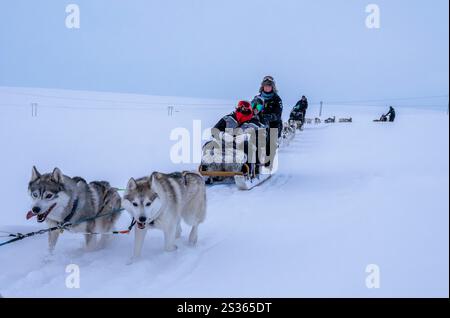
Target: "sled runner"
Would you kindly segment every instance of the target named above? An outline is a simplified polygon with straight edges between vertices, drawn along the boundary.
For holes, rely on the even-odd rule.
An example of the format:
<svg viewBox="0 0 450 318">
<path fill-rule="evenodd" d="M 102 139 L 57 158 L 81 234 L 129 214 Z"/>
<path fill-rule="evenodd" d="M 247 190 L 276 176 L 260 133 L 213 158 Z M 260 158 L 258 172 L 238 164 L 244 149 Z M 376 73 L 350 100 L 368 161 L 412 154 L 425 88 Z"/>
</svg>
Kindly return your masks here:
<svg viewBox="0 0 450 318">
<path fill-rule="evenodd" d="M 235 176 L 235 181 L 238 188 L 239 189 L 244 191 L 248 191 L 261 184 L 271 177 L 270 173 L 267 175 L 259 175 L 254 178 L 248 178 L 244 176 Z"/>
<path fill-rule="evenodd" d="M 260 173 L 254 176 L 244 175 L 238 175 L 234 177 L 235 182 L 238 188 L 238 189 L 246 191 L 250 190 L 261 184 L 267 180 L 272 176 L 272 170 L 269 168 L 265 167 L 261 167 L 261 169 Z"/>
</svg>

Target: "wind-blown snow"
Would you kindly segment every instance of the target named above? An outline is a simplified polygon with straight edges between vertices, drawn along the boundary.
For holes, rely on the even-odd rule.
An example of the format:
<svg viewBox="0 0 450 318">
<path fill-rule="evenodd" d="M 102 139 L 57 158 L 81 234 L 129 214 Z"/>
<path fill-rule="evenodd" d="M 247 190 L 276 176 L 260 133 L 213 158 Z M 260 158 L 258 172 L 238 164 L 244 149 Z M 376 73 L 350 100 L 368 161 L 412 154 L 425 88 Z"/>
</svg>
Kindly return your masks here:
<svg viewBox="0 0 450 318">
<path fill-rule="evenodd" d="M 149 232 L 143 251 L 142 260 L 132 265 L 126 265 L 132 251 L 133 235 L 116 237 L 107 249 L 87 253 L 82 249 L 83 237 L 68 232 L 61 236 L 52 260 L 46 262 L 47 236 L 34 237 L 0 248 L 0 294 L 6 297 L 116 297 L 215 297 L 329 297 L 449 297 L 449 122 L 446 112 L 412 109 L 398 109 L 397 123 L 372 123 L 386 109 L 361 107 L 327 108 L 325 116 L 353 116 L 354 124 L 310 125 L 280 152 L 278 173 L 263 185 L 249 192 L 240 192 L 233 186 L 217 186 L 208 189 L 208 218 L 200 228 L 198 246 L 188 247 L 186 226 L 176 252 L 163 252 L 162 232 Z M 36 223 L 24 220 L 29 204 L 27 186 L 33 164 L 45 173 L 57 166 L 66 174 L 82 176 L 88 180 L 103 179 L 118 187 L 124 187 L 129 178 L 147 175 L 157 169 L 165 172 L 196 168 L 196 164 L 177 165 L 170 162 L 169 151 L 174 142 L 169 139 L 170 131 L 178 126 L 192 130 L 192 120 L 200 119 L 204 128 L 211 126 L 219 118 L 230 111 L 234 102 L 79 92 L 0 88 L 0 148 L 2 152 L 0 231 L 24 232 L 40 228 Z M 65 285 L 67 264 L 80 265 L 81 289 L 68 289 Z M 366 266 L 374 263 L 380 267 L 381 289 L 366 288 Z M 31 118 L 30 102 L 40 103 L 38 117 Z M 123 213 L 118 227 L 125 228 L 131 218 Z M 167 104 L 176 104 L 174 117 L 167 116 Z M 312 117 L 318 112 L 311 109 Z"/>
</svg>

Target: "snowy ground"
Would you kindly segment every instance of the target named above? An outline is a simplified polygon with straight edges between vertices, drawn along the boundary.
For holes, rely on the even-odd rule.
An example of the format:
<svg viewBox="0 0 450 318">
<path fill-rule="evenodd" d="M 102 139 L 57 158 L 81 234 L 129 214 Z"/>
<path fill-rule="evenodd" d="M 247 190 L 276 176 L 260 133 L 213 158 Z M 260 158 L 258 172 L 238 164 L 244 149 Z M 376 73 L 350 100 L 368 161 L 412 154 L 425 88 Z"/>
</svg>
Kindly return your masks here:
<svg viewBox="0 0 450 318">
<path fill-rule="evenodd" d="M 47 243 L 45 236 L 32 238 L 0 248 L 0 294 L 6 297 L 167 297 L 317 297 L 417 297 L 449 297 L 449 122 L 446 113 L 433 110 L 398 109 L 398 122 L 391 124 L 372 123 L 385 109 L 361 107 L 326 109 L 326 116 L 353 116 L 354 124 L 312 125 L 281 150 L 279 171 L 271 180 L 250 192 L 240 192 L 231 186 L 219 186 L 208 189 L 208 219 L 200 229 L 199 244 L 194 249 L 186 244 L 187 227 L 175 253 L 163 252 L 161 232 L 153 232 L 148 235 L 141 262 L 126 266 L 132 248 L 132 236 L 115 237 L 109 249 L 87 253 L 82 250 L 82 237 L 68 233 L 61 236 L 52 262 L 45 262 Z M 67 175 L 80 175 L 89 180 L 106 179 L 118 187 L 124 187 L 129 177 L 148 175 L 154 170 L 171 171 L 195 168 L 195 164 L 179 166 L 170 162 L 169 151 L 174 142 L 169 139 L 170 130 L 177 127 L 192 129 L 192 119 L 201 119 L 205 129 L 229 111 L 233 102 L 96 93 L 0 88 L 0 129 L 2 210 L 0 214 L 0 230 L 25 232 L 39 228 L 35 223 L 24 221 L 29 205 L 27 186 L 33 164 L 44 172 L 59 166 Z M 81 289 L 67 289 L 65 285 L 67 264 L 80 265 Z M 367 264 L 377 264 L 380 269 L 381 289 L 368 289 L 365 285 Z M 38 102 L 38 117 L 31 118 L 30 102 Z M 167 104 L 176 104 L 174 117 L 167 116 Z M 125 227 L 130 219 L 125 213 L 120 220 L 120 227 Z"/>
</svg>

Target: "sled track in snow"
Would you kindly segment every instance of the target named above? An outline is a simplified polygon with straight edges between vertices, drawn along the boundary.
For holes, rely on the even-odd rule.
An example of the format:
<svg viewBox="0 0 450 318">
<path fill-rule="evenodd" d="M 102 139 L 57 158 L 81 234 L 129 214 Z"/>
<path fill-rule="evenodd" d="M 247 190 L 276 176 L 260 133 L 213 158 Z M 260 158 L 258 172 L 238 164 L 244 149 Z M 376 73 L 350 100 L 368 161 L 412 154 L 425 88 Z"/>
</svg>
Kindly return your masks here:
<svg viewBox="0 0 450 318">
<path fill-rule="evenodd" d="M 13 251 L 20 253 L 31 248 L 34 252 L 34 259 L 40 260 L 23 264 L 23 268 L 14 273 L 9 273 L 7 277 L 0 273 L 0 291 L 5 297 L 24 295 L 37 296 L 38 291 L 27 290 L 28 286 L 40 286 L 41 291 L 46 290 L 42 296 L 55 296 L 51 290 L 62 292 L 58 287 L 65 280 L 66 274 L 64 270 L 66 265 L 70 263 L 79 265 L 83 274 L 91 279 L 95 279 L 90 269 L 103 267 L 104 275 L 113 276 L 118 272 L 127 271 L 131 277 L 126 278 L 130 287 L 141 278 L 134 277 L 138 271 L 152 276 L 152 281 L 147 284 L 145 288 L 135 291 L 136 296 L 156 296 L 162 294 L 170 294 L 180 282 L 188 282 L 208 255 L 217 253 L 217 247 L 224 244 L 237 234 L 237 229 L 233 227 L 225 228 L 221 225 L 231 219 L 239 219 L 243 216 L 257 215 L 259 211 L 238 208 L 239 202 L 249 197 L 254 200 L 270 200 L 270 193 L 274 190 L 286 187 L 293 178 L 282 165 L 281 158 L 279 171 L 268 180 L 262 184 L 248 192 L 239 190 L 233 185 L 218 185 L 208 189 L 208 216 L 206 222 L 210 230 L 204 233 L 201 225 L 199 243 L 194 249 L 186 244 L 186 227 L 183 228 L 183 235 L 177 242 L 179 249 L 173 253 L 164 253 L 161 235 L 151 231 L 146 243 L 143 259 L 135 264 L 127 266 L 127 257 L 131 254 L 133 235 L 115 238 L 107 249 L 85 253 L 80 247 L 82 243 L 82 238 L 74 234 L 67 234 L 60 242 L 54 256 L 50 259 L 45 259 L 46 236 L 34 238 L 6 248 L 5 253 Z M 297 134 L 288 146 L 280 148 L 279 156 L 295 154 L 303 142 L 307 142 L 313 131 L 304 131 Z M 226 199 L 230 207 L 226 214 L 216 212 Z M 71 292 L 63 292 L 62 296 L 69 296 Z M 14 259 L 10 259 L 10 266 L 14 266 Z M 14 283 L 7 285 L 6 281 L 11 282 L 11 278 Z"/>
</svg>

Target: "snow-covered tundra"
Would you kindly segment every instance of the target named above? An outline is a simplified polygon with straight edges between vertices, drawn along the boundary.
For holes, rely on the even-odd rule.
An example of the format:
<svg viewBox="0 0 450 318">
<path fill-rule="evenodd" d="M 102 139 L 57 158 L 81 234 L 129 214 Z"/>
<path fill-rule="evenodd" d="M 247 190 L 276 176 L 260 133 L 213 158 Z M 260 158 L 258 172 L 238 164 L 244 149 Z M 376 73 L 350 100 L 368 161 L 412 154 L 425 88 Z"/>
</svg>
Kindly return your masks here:
<svg viewBox="0 0 450 318">
<path fill-rule="evenodd" d="M 162 249 L 163 235 L 156 231 L 148 234 L 141 261 L 127 267 L 133 244 L 133 235 L 114 236 L 109 248 L 87 253 L 82 248 L 83 236 L 64 232 L 51 260 L 47 259 L 47 237 L 39 236 L 0 247 L 0 294 L 4 296 L 79 297 L 113 296 L 134 297 L 210 297 L 302 297 L 325 296 L 389 297 L 430 296 L 449 297 L 449 118 L 445 111 L 399 108 L 396 123 L 373 123 L 386 109 L 355 107 L 327 108 L 324 116 L 353 117 L 353 124 L 308 125 L 289 145 L 280 150 L 278 172 L 267 182 L 249 192 L 241 192 L 229 184 L 208 188 L 208 217 L 200 231 L 198 245 L 191 248 L 183 237 L 178 241 L 178 251 L 167 253 Z M 170 161 L 170 151 L 176 141 L 169 139 L 173 129 L 182 127 L 193 130 L 193 120 L 200 120 L 204 129 L 232 110 L 234 101 L 220 101 L 82 92 L 0 88 L 1 209 L 0 231 L 25 232 L 41 228 L 38 224 L 24 220 L 30 203 L 27 187 L 33 165 L 46 172 L 58 166 L 67 174 L 93 180 L 105 179 L 114 186 L 124 188 L 129 178 L 148 175 L 155 170 L 167 172 L 196 168 L 196 163 L 177 164 Z M 130 221 L 129 215 L 122 214 L 118 228 L 126 228 Z M 37 103 L 37 116 L 32 117 L 30 103 Z M 79 284 L 71 284 L 75 275 Z"/>
</svg>

